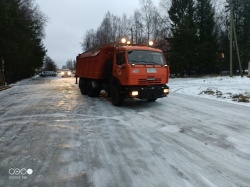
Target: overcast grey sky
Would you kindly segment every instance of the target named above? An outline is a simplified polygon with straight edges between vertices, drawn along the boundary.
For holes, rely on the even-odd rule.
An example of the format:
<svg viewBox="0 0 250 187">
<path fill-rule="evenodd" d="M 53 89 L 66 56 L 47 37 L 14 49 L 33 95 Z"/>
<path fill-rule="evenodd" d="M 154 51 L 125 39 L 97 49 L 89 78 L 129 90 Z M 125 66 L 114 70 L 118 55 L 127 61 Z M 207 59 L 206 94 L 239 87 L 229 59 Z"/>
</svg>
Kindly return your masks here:
<svg viewBox="0 0 250 187">
<path fill-rule="evenodd" d="M 66 64 L 67 59 L 74 59 L 78 54 L 82 52 L 80 44 L 86 31 L 87 30 L 92 28 L 96 30 L 100 25 L 105 15 L 109 10 L 113 15 L 122 16 L 124 12 L 128 17 L 132 16 L 135 10 L 140 8 L 139 0 L 71 0 L 36 0 L 36 2 L 39 6 L 41 11 L 48 17 L 48 21 L 45 29 L 46 33 L 46 37 L 44 40 L 44 44 L 48 50 L 47 55 L 52 58 L 60 68 Z M 158 7 L 160 0 L 152 0 L 156 7 Z"/>
</svg>

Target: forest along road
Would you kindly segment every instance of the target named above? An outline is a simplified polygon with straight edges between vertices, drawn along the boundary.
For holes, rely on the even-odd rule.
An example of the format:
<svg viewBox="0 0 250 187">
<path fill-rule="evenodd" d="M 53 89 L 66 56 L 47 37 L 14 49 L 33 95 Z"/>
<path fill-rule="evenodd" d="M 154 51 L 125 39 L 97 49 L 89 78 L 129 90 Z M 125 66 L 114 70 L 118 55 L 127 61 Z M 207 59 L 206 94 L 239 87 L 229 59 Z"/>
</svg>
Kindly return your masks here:
<svg viewBox="0 0 250 187">
<path fill-rule="evenodd" d="M 34 77 L 34 78 L 19 82 L 11 88 L 0 92 L 0 186 L 10 187 L 17 186 L 51 186 L 118 187 L 123 186 L 142 187 L 178 187 L 193 186 L 212 187 L 216 186 L 245 187 L 250 186 L 250 115 L 249 107 L 175 93 L 170 93 L 168 97 L 159 99 L 155 102 L 125 100 L 123 107 L 114 107 L 103 93 L 99 98 L 91 98 L 81 95 L 74 78 L 46 78 Z"/>
</svg>

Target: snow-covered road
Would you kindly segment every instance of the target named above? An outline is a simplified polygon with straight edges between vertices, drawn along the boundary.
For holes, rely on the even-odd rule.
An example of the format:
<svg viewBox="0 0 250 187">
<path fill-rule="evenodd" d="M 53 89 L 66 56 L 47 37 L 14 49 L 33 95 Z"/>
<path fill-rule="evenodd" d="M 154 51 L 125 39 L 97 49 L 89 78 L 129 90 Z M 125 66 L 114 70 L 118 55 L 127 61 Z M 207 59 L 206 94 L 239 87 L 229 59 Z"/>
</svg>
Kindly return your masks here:
<svg viewBox="0 0 250 187">
<path fill-rule="evenodd" d="M 173 90 L 167 98 L 160 99 L 153 103 L 149 103 L 145 101 L 136 101 L 126 100 L 122 107 L 114 107 L 104 94 L 99 98 L 90 98 L 81 95 L 74 78 L 46 78 L 34 77 L 34 78 L 19 82 L 11 88 L 0 92 L 0 186 L 65 186 L 72 187 L 76 186 L 97 187 L 109 186 L 158 187 L 194 187 L 203 186 L 212 187 L 216 186 L 223 187 L 245 187 L 250 186 L 250 104 L 244 103 L 240 105 L 234 102 L 230 103 L 183 93 L 187 86 L 187 80 L 171 79 L 170 86 Z"/>
</svg>

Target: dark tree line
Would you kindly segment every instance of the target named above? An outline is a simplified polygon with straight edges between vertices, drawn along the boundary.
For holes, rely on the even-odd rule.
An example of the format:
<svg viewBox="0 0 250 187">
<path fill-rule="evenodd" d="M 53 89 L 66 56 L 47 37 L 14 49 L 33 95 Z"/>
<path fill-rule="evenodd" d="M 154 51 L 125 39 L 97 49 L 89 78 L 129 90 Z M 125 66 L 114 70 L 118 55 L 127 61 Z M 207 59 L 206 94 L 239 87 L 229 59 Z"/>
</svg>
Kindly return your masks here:
<svg viewBox="0 0 250 187">
<path fill-rule="evenodd" d="M 242 63 L 243 68 L 247 69 L 246 68 L 250 59 L 250 14 L 250 1 L 248 0 L 234 0 L 233 7 L 234 5 L 234 11 L 235 23 L 236 31 L 238 38 L 239 49 Z M 237 66 L 237 62 L 233 65 Z M 236 61 L 236 57 L 235 55 L 235 60 L 233 61 Z M 236 68 L 237 67 L 233 68 L 236 69 Z"/>
<path fill-rule="evenodd" d="M 43 68 L 44 71 L 57 71 L 58 68 L 56 64 L 50 57 L 46 56 L 44 59 L 44 63 Z"/>
<path fill-rule="evenodd" d="M 46 20 L 44 15 L 40 12 L 38 7 L 34 4 L 33 0 L 0 0 L 0 66 L 0 70 L 4 72 L 6 80 L 9 83 L 14 82 L 21 79 L 29 77 L 34 75 L 35 71 L 43 66 L 44 57 L 46 53 L 46 50 L 43 44 L 42 40 L 45 35 L 44 28 Z M 3 62 L 4 64 L 4 70 L 3 67 Z"/>
<path fill-rule="evenodd" d="M 171 63 L 173 67 L 173 71 L 178 73 L 185 74 L 201 74 L 216 73 L 216 54 L 218 50 L 216 38 L 215 25 L 215 11 L 210 0 L 181 0 L 183 1 L 172 0 L 171 6 L 168 12 L 171 22 L 172 20 L 171 26 L 173 37 L 171 41 L 171 49 L 169 54 L 169 58 Z"/>
<path fill-rule="evenodd" d="M 96 30 L 92 29 L 88 30 L 85 34 L 82 43 L 82 48 L 84 51 L 88 49 L 102 44 L 115 42 L 122 37 L 126 37 L 136 43 L 145 43 L 149 40 L 154 40 L 157 45 L 163 48 L 171 68 L 171 72 L 182 75 L 189 74 L 201 75 L 206 74 L 211 74 L 229 70 L 229 12 L 228 10 L 229 0 L 161 0 L 159 7 L 155 7 L 152 0 L 140 0 L 141 7 L 135 11 L 133 16 L 127 17 L 125 14 L 121 17 L 114 15 L 110 12 L 106 13 L 101 24 Z M 233 0 L 234 8 L 234 16 L 243 69 L 247 68 L 248 61 L 250 61 L 250 0 Z M 239 67 L 235 54 L 233 63 L 235 72 Z"/>
</svg>

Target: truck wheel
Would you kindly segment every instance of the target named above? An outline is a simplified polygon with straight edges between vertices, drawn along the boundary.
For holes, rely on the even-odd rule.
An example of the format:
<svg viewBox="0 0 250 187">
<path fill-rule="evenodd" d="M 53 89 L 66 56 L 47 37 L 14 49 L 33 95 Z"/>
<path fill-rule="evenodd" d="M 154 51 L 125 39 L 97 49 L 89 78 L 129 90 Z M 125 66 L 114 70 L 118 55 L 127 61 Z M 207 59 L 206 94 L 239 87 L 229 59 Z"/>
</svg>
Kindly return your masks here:
<svg viewBox="0 0 250 187">
<path fill-rule="evenodd" d="M 110 94 L 112 103 L 114 106 L 121 106 L 124 100 L 123 96 L 119 93 L 119 91 L 117 87 L 113 86 L 111 89 L 111 90 Z"/>
<path fill-rule="evenodd" d="M 86 95 L 87 94 L 86 85 L 86 80 L 82 78 L 80 78 L 79 83 L 79 88 L 81 92 L 82 95 Z"/>
<path fill-rule="evenodd" d="M 87 95 L 90 97 L 94 97 L 94 92 L 91 80 L 88 80 L 86 86 Z"/>
<path fill-rule="evenodd" d="M 100 95 L 100 91 L 101 91 L 97 85 L 96 86 L 92 85 L 95 84 L 91 81 L 93 80 L 88 80 L 86 84 L 86 91 L 88 96 L 91 97 L 98 97 Z"/>
</svg>

